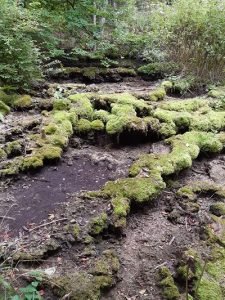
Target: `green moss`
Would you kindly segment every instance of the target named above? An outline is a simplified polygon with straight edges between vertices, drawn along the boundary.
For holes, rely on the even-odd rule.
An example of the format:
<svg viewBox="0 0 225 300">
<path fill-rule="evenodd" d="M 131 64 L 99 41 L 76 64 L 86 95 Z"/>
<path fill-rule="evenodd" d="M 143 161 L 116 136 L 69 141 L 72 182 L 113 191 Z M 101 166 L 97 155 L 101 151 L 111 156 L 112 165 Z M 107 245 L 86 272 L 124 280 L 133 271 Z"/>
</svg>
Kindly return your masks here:
<svg viewBox="0 0 225 300">
<path fill-rule="evenodd" d="M 191 99 L 172 101 L 168 101 L 161 104 L 160 105 L 159 107 L 165 110 L 181 112 L 191 112 L 196 111 L 203 107 L 208 107 L 208 101 L 205 99 L 197 98 L 193 98 L 195 99 Z"/>
<path fill-rule="evenodd" d="M 10 111 L 10 107 L 5 104 L 4 102 L 0 101 L 0 113 L 3 115 L 5 115 L 9 113 Z"/>
<path fill-rule="evenodd" d="M 89 99 L 90 95 L 91 94 L 82 93 L 81 94 L 77 94 L 69 96 L 69 100 L 71 100 L 73 104 L 73 108 L 76 114 L 81 118 L 86 118 L 90 120 L 92 120 L 93 116 L 93 108 L 91 103 Z"/>
<path fill-rule="evenodd" d="M 80 119 L 77 124 L 75 130 L 79 133 L 84 134 L 88 133 L 91 129 L 91 122 L 89 120 L 85 119 Z"/>
<path fill-rule="evenodd" d="M 134 107 L 132 105 L 124 104 L 111 104 L 112 108 L 111 113 L 119 116 L 121 115 L 125 115 L 136 116 L 136 113 Z"/>
<path fill-rule="evenodd" d="M 23 148 L 22 145 L 21 141 L 12 141 L 14 142 L 10 142 L 6 144 L 5 150 L 7 154 L 8 157 L 12 157 L 21 155 L 22 153 Z"/>
<path fill-rule="evenodd" d="M 210 207 L 210 212 L 217 216 L 224 216 L 225 214 L 225 203 L 221 202 L 217 202 L 213 204 Z"/>
<path fill-rule="evenodd" d="M 222 300 L 224 299 L 224 295 L 222 291 L 219 283 L 215 281 L 205 278 L 204 277 L 201 281 L 199 288 L 197 292 L 197 299 L 202 300 L 209 300 L 213 299 Z"/>
<path fill-rule="evenodd" d="M 57 134 L 50 135 L 47 137 L 47 141 L 54 146 L 57 146 L 61 148 L 64 148 L 68 146 L 69 141 L 68 137 L 63 134 L 63 132 L 59 132 L 61 133 L 55 133 Z"/>
<path fill-rule="evenodd" d="M 126 127 L 128 120 L 127 116 L 123 115 L 121 116 L 112 116 L 108 122 L 107 121 L 106 128 L 106 132 L 111 135 L 115 134 L 119 134 L 123 132 Z"/>
<path fill-rule="evenodd" d="M 80 233 L 80 229 L 79 225 L 74 225 L 73 228 L 73 235 L 76 240 L 79 238 Z"/>
<path fill-rule="evenodd" d="M 130 200 L 127 198 L 122 197 L 118 196 L 118 197 L 113 198 L 111 202 L 112 203 L 113 211 L 114 223 L 115 227 L 125 227 L 126 225 L 126 217 L 130 210 Z"/>
<path fill-rule="evenodd" d="M 91 235 L 99 235 L 103 230 L 107 228 L 107 222 L 108 218 L 106 213 L 103 213 L 98 217 L 93 218 L 90 222 L 90 229 L 89 231 Z"/>
<path fill-rule="evenodd" d="M 95 262 L 95 266 L 86 272 L 81 272 L 73 274 L 70 274 L 70 276 L 60 277 L 56 278 L 52 283 L 55 292 L 58 296 L 62 297 L 66 295 L 66 294 L 70 294 L 71 299 L 78 300 L 96 300 L 100 299 L 101 293 L 102 290 L 111 287 L 115 281 L 114 278 L 119 268 L 119 261 L 115 253 L 111 250 L 106 250 L 99 259 Z"/>
<path fill-rule="evenodd" d="M 5 159 L 7 156 L 6 152 L 1 148 L 0 149 L 0 161 Z"/>
<path fill-rule="evenodd" d="M 159 101 L 163 100 L 166 95 L 166 93 L 165 89 L 161 87 L 162 88 L 159 88 L 153 91 L 149 94 L 149 97 L 150 101 Z"/>
<path fill-rule="evenodd" d="M 11 106 L 13 102 L 13 96 L 9 95 L 8 95 L 2 90 L 0 90 L 0 101 L 5 103 L 7 106 Z"/>
<path fill-rule="evenodd" d="M 208 96 L 214 98 L 225 99 L 225 87 L 221 87 L 223 86 L 219 87 L 214 87 L 208 92 Z"/>
<path fill-rule="evenodd" d="M 167 93 L 167 91 L 172 89 L 173 83 L 171 81 L 167 80 L 168 81 L 163 81 L 161 85 L 165 90 Z"/>
<path fill-rule="evenodd" d="M 95 120 L 91 122 L 91 129 L 95 130 L 96 131 L 100 131 L 104 130 L 104 126 L 105 127 L 103 122 L 100 120 Z"/>
<path fill-rule="evenodd" d="M 56 146 L 46 144 L 42 147 L 38 149 L 35 151 L 35 155 L 39 156 L 40 157 L 44 160 L 48 161 L 55 160 L 59 160 L 61 157 L 62 153 L 62 149 Z"/>
<path fill-rule="evenodd" d="M 138 71 L 138 74 L 150 77 L 151 79 L 155 79 L 162 78 L 174 72 L 177 68 L 174 64 L 170 63 L 162 62 L 154 62 L 156 63 L 151 63 L 140 67 L 137 71 Z"/>
<path fill-rule="evenodd" d="M 58 126 L 54 123 L 50 123 L 44 127 L 44 130 L 47 135 L 51 135 L 55 133 L 58 129 Z"/>
<path fill-rule="evenodd" d="M 26 172 L 32 170 L 39 169 L 37 168 L 43 167 L 43 161 L 41 157 L 39 156 L 30 156 L 23 158 L 21 163 L 20 165 L 20 169 L 22 172 Z"/>
<path fill-rule="evenodd" d="M 120 75 L 125 77 L 126 76 L 133 77 L 137 75 L 135 70 L 131 68 L 118 67 L 117 69 L 116 67 L 116 72 Z"/>
<path fill-rule="evenodd" d="M 193 132 L 188 132 L 182 135 L 178 135 L 170 138 L 166 141 L 172 146 L 172 151 L 168 154 L 161 154 L 157 155 L 153 154 L 149 154 L 141 156 L 130 168 L 130 175 L 135 176 L 139 174 L 143 168 L 148 168 L 151 173 L 156 172 L 160 175 L 169 175 L 182 170 L 191 166 L 192 164 L 192 160 L 197 158 L 199 154 L 200 150 L 207 152 L 220 152 L 224 146 L 220 140 L 220 136 L 215 134 L 211 133 L 192 131 Z"/>
<path fill-rule="evenodd" d="M 69 110 L 71 107 L 71 101 L 67 99 L 55 99 L 53 103 L 53 109 L 56 110 L 62 111 L 65 110 Z"/>
<path fill-rule="evenodd" d="M 110 117 L 110 113 L 104 110 L 95 110 L 93 115 L 93 119 L 98 119 L 102 121 L 103 123 L 107 123 L 109 121 Z"/>
<path fill-rule="evenodd" d="M 192 184 L 185 186 L 181 188 L 177 191 L 177 195 L 180 197 L 187 198 L 192 201 L 196 199 L 197 198 L 197 194 L 202 193 L 200 194 L 207 193 L 211 193 L 213 197 L 219 198 L 217 197 L 224 199 L 225 197 L 225 191 L 222 186 L 216 184 L 214 183 L 201 181 L 199 182 L 195 182 Z"/>
<path fill-rule="evenodd" d="M 98 68 L 96 67 L 86 67 L 88 68 L 83 68 L 82 71 L 83 76 L 88 79 L 91 80 L 95 80 L 97 75 L 99 75 L 100 72 Z"/>
<path fill-rule="evenodd" d="M 96 94 L 91 96 L 91 99 L 97 103 L 99 102 L 101 104 L 101 108 L 103 106 L 108 107 L 112 104 L 114 103 L 116 104 L 133 106 L 134 109 L 139 112 L 139 114 L 144 116 L 149 114 L 149 113 L 152 109 L 150 105 L 143 100 L 139 99 L 136 98 L 136 97 L 129 93 L 116 93 L 114 94 Z"/>
<path fill-rule="evenodd" d="M 147 202 L 153 199 L 165 186 L 165 185 L 161 178 L 158 174 L 154 174 L 151 178 L 133 178 L 121 179 L 114 181 L 106 183 L 102 190 L 102 195 L 113 198 L 120 197 L 128 199 L 131 201 L 142 202 Z M 126 204 L 123 208 L 126 208 Z M 113 201 L 119 201 L 118 200 Z"/>
<path fill-rule="evenodd" d="M 161 287 L 164 298 L 168 300 L 179 300 L 180 298 L 180 294 L 178 289 L 174 282 L 174 280 L 168 268 L 166 267 L 164 267 L 159 270 L 158 275 L 159 286 Z"/>
<path fill-rule="evenodd" d="M 16 97 L 15 98 L 13 102 L 13 107 L 17 109 L 26 109 L 30 108 L 32 104 L 32 100 L 30 96 L 28 95 L 24 95 Z"/>
</svg>

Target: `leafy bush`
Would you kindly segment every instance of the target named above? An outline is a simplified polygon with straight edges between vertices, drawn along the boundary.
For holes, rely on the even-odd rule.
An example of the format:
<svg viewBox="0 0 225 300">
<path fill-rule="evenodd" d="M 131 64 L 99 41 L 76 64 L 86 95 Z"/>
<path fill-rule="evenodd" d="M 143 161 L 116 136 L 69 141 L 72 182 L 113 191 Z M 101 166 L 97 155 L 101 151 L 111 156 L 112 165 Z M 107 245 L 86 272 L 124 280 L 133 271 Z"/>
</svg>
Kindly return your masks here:
<svg viewBox="0 0 225 300">
<path fill-rule="evenodd" d="M 26 88 L 35 80 L 41 77 L 40 59 L 40 53 L 32 37 L 38 29 L 36 22 L 32 21 L 30 16 L 27 10 L 19 8 L 16 4 L 12 4 L 11 1 L 4 0 L 0 0 L 0 16 L 1 14 L 0 24 L 0 84 L 13 85 L 19 87 Z"/>
<path fill-rule="evenodd" d="M 209 81 L 214 82 L 223 80 L 224 76 L 225 60 L 225 0 L 177 0 L 171 5 L 162 5 L 155 13 L 154 18 L 155 31 L 161 43 L 162 49 L 166 51 L 170 59 L 182 66 L 185 74 L 192 74 L 204 81 Z"/>
</svg>

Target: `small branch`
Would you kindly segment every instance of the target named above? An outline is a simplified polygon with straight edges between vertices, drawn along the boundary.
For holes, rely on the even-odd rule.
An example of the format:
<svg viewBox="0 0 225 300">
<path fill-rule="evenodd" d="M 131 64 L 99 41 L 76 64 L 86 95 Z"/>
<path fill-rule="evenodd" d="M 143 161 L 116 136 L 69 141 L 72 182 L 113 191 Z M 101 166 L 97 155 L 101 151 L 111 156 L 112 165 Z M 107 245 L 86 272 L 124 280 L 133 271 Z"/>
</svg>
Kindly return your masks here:
<svg viewBox="0 0 225 300">
<path fill-rule="evenodd" d="M 41 225 L 40 225 L 28 230 L 29 232 L 29 233 L 38 229 L 52 224 L 55 223 L 68 220 L 67 218 L 64 218 L 56 220 L 46 223 L 45 223 Z"/>
<path fill-rule="evenodd" d="M 14 220 L 15 222 L 15 218 L 6 216 L 0 216 L 0 219 L 2 219 L 5 220 L 3 219 Z"/>
</svg>

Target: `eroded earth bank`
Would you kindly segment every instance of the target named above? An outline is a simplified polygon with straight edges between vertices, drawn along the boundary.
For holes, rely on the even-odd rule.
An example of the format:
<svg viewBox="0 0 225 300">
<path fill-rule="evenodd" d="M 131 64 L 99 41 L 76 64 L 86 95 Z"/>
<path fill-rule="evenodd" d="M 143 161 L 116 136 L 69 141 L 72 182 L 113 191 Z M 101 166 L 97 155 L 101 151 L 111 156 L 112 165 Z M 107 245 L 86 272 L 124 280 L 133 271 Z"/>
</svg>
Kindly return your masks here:
<svg viewBox="0 0 225 300">
<path fill-rule="evenodd" d="M 33 286 L 34 299 L 72 299 L 76 300 L 99 299 L 131 300 L 140 299 L 156 300 L 165 299 L 178 299 L 219 300 L 225 299 L 225 190 L 224 186 L 225 172 L 224 162 L 225 132 L 225 89 L 219 88 L 199 96 L 189 93 L 184 97 L 179 95 L 179 89 L 170 81 L 147 82 L 135 76 L 129 71 L 123 81 L 111 83 L 75 83 L 70 79 L 63 78 L 47 83 L 43 89 L 33 93 L 32 97 L 26 95 L 15 99 L 1 92 L 1 110 L 5 116 L 0 125 L 1 138 L 0 159 L 1 188 L 0 193 L 1 242 L 0 246 L 1 260 L 0 266 L 2 290 L 1 299 L 9 299 L 17 293 L 29 294 L 29 288 Z M 28 292 L 19 290 L 22 285 L 28 287 Z"/>
</svg>

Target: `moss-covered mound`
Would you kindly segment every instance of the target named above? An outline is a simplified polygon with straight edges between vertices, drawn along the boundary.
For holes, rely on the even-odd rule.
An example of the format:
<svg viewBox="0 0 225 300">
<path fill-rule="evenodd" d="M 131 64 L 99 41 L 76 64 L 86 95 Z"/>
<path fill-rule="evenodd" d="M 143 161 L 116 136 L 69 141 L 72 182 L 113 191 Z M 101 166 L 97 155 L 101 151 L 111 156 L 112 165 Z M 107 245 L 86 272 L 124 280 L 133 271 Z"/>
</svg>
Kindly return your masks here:
<svg viewBox="0 0 225 300">
<path fill-rule="evenodd" d="M 71 299 L 76 300 L 88 300 L 86 299 L 95 300 L 100 299 L 101 291 L 112 286 L 115 282 L 115 276 L 118 271 L 120 266 L 119 261 L 114 251 L 110 250 L 105 250 L 100 258 L 95 261 L 94 266 L 90 267 L 88 271 L 82 271 L 78 273 L 70 274 L 70 276 L 61 277 L 57 278 L 51 280 L 51 284 L 56 295 L 62 297 L 69 294 Z"/>
</svg>

